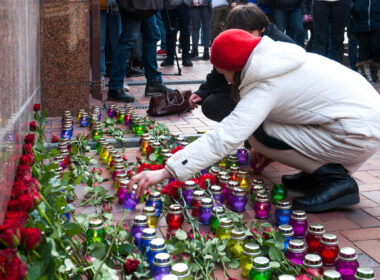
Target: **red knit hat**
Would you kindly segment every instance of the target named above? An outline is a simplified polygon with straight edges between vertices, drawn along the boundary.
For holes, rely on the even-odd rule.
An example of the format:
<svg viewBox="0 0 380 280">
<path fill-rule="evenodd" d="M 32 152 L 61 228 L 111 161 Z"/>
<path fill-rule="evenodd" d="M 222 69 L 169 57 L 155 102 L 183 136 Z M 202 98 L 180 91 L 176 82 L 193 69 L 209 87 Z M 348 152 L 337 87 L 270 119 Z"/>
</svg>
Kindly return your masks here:
<svg viewBox="0 0 380 280">
<path fill-rule="evenodd" d="M 256 37 L 249 33 L 243 30 L 237 29 L 230 29 L 221 33 L 214 41 L 211 47 L 211 56 L 210 60 L 212 64 L 216 67 L 224 70 L 233 71 L 241 71 L 246 63 L 249 57 L 253 50 L 258 44 L 261 40 L 261 37 Z"/>
</svg>

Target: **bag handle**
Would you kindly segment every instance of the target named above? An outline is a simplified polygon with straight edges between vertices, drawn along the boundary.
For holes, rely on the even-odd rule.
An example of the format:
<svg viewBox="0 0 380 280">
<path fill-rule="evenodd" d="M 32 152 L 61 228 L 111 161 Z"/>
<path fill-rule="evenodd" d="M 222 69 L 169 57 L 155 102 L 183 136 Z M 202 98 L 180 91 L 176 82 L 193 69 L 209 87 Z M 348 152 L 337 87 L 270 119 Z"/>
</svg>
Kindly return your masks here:
<svg viewBox="0 0 380 280">
<path fill-rule="evenodd" d="M 179 93 L 182 98 L 182 101 L 178 104 L 176 104 L 170 101 L 169 96 L 170 92 L 167 92 L 167 102 L 172 105 L 174 106 L 178 106 L 182 105 L 185 101 L 185 98 L 183 94 L 181 93 L 183 92 L 178 91 L 174 91 L 178 93 Z"/>
</svg>

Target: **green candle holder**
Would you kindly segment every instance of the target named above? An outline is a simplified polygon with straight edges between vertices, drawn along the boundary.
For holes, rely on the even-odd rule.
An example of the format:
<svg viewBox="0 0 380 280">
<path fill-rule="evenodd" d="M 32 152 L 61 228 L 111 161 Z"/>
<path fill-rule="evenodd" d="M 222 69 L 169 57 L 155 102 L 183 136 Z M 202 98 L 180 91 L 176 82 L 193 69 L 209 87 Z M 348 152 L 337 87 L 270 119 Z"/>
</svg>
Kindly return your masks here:
<svg viewBox="0 0 380 280">
<path fill-rule="evenodd" d="M 287 192 L 286 187 L 282 184 L 275 184 L 273 188 L 271 193 L 272 201 L 275 204 L 282 200 L 285 200 L 287 196 Z"/>
</svg>

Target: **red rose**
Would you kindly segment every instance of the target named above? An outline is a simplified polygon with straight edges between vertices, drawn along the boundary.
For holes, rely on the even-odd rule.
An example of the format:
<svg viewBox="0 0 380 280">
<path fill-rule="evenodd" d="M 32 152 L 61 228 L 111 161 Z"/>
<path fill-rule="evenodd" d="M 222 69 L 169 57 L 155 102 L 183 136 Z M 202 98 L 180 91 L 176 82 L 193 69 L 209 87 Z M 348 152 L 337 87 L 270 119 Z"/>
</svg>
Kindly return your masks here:
<svg viewBox="0 0 380 280">
<path fill-rule="evenodd" d="M 3 249 L 5 250 L 0 250 L 0 279 L 17 280 L 24 280 L 26 275 L 27 269 L 26 265 L 22 261 L 21 259 L 17 257 L 16 251 L 12 249 Z"/>
<path fill-rule="evenodd" d="M 34 104 L 33 110 L 36 111 L 34 112 L 40 111 L 40 104 Z"/>
<path fill-rule="evenodd" d="M 31 131 L 36 131 L 37 127 L 37 125 L 35 121 L 33 121 L 29 123 L 29 127 Z"/>
<path fill-rule="evenodd" d="M 113 209 L 111 205 L 109 203 L 107 204 L 108 203 L 103 203 L 103 209 L 102 207 L 103 213 L 111 213 Z"/>
<path fill-rule="evenodd" d="M 40 229 L 36 228 L 23 228 L 21 232 L 22 234 L 22 240 L 23 244 L 28 251 L 32 250 L 39 245 L 41 238 L 41 233 Z"/>
<path fill-rule="evenodd" d="M 9 211 L 10 210 L 24 210 L 29 212 L 30 211 L 34 210 L 37 205 L 41 202 L 41 199 L 39 194 L 35 189 L 31 189 L 28 193 L 20 195 L 17 199 L 11 199 L 8 204 Z"/>
<path fill-rule="evenodd" d="M 27 165 L 19 165 L 18 167 L 17 165 L 16 174 L 16 181 L 17 179 L 21 179 L 25 176 L 30 176 L 31 174 L 31 167 Z"/>
<path fill-rule="evenodd" d="M 35 135 L 33 134 L 29 134 L 25 136 L 24 140 L 25 144 L 30 144 L 34 145 L 35 141 Z"/>
<path fill-rule="evenodd" d="M 206 173 L 208 174 L 201 175 L 198 179 L 199 185 L 202 189 L 207 189 L 208 187 L 209 186 L 214 185 L 216 183 L 216 179 L 214 175 L 210 174 Z"/>
<path fill-rule="evenodd" d="M 33 163 L 34 165 L 35 159 L 33 154 L 28 154 L 26 155 L 22 155 L 20 158 L 20 164 L 23 165 L 27 165 L 31 166 Z"/>
<path fill-rule="evenodd" d="M 312 280 L 310 277 L 304 274 L 301 274 L 296 276 L 296 280 Z"/>
<path fill-rule="evenodd" d="M 29 188 L 26 184 L 21 181 L 15 181 L 13 185 L 12 194 L 11 192 L 12 197 L 16 198 L 23 194 L 28 193 L 29 189 Z"/>
<path fill-rule="evenodd" d="M 137 269 L 140 264 L 141 263 L 137 260 L 133 259 L 126 259 L 124 266 L 125 273 L 128 275 L 130 275 L 134 273 Z"/>
<path fill-rule="evenodd" d="M 6 221 L 14 222 L 21 226 L 21 227 L 25 226 L 26 223 L 29 217 L 27 212 L 25 211 L 7 211 L 6 215 L 5 217 Z"/>
<path fill-rule="evenodd" d="M 174 154 L 179 151 L 185 148 L 181 146 L 178 146 L 174 148 L 170 153 Z"/>
<path fill-rule="evenodd" d="M 55 135 L 52 135 L 52 140 L 51 141 L 52 143 L 56 143 L 59 142 L 59 136 Z"/>
<path fill-rule="evenodd" d="M 23 154 L 26 155 L 31 154 L 32 152 L 32 145 L 30 144 L 24 144 L 23 149 Z"/>
<path fill-rule="evenodd" d="M 21 230 L 19 225 L 15 224 L 13 226 L 1 232 L 0 233 L 0 242 L 5 246 L 9 248 L 15 248 L 20 244 L 21 238 Z"/>
</svg>

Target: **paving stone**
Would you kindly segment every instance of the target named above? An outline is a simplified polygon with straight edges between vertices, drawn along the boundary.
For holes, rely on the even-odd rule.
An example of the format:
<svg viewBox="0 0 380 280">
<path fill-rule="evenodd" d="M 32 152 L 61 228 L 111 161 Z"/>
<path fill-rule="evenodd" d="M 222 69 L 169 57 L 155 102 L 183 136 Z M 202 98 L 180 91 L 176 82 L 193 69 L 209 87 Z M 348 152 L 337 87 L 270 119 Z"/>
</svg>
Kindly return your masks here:
<svg viewBox="0 0 380 280">
<path fill-rule="evenodd" d="M 365 228 L 367 229 L 363 229 L 345 230 L 341 231 L 340 233 L 352 241 L 358 241 L 365 240 L 376 239 L 380 238 L 380 228 Z"/>
<path fill-rule="evenodd" d="M 360 202 L 359 203 L 355 205 L 350 207 L 350 209 L 364 209 L 364 208 L 368 209 L 372 207 L 376 208 L 379 205 L 371 200 L 367 199 L 364 200 L 360 200 Z M 374 216 L 376 215 L 371 215 Z"/>
<path fill-rule="evenodd" d="M 359 187 L 360 192 L 364 192 L 380 190 L 380 184 L 378 183 L 374 183 L 370 184 L 360 184 Z M 376 167 L 379 168 L 380 168 L 380 167 Z"/>
<path fill-rule="evenodd" d="M 379 204 L 380 204 L 380 191 L 372 191 L 368 192 L 361 192 L 361 194 L 362 194 L 367 197 L 367 198 L 372 200 Z"/>
<path fill-rule="evenodd" d="M 342 219 L 326 221 L 324 222 L 323 223 L 325 227 L 326 231 L 337 231 L 349 229 L 355 229 L 359 228 L 359 226 L 350 220 L 346 218 L 342 218 Z"/>
<path fill-rule="evenodd" d="M 345 212 L 345 216 L 349 218 L 352 221 L 361 227 L 366 228 L 375 227 L 379 227 L 380 225 L 380 221 L 373 217 L 369 215 L 360 209 L 356 209 L 354 210 Z"/>
<path fill-rule="evenodd" d="M 367 254 L 372 258 L 378 263 L 380 263 L 380 249 L 379 251 L 380 245 L 380 241 L 378 240 L 364 240 L 362 241 L 358 241 L 354 242 L 355 245 L 360 248 L 363 252 Z"/>
<path fill-rule="evenodd" d="M 361 267 L 365 267 L 374 268 L 380 265 L 378 263 L 370 257 L 368 255 L 364 254 L 359 254 L 358 257 L 358 261 Z"/>
<path fill-rule="evenodd" d="M 375 183 L 380 183 L 380 178 L 377 177 L 373 175 L 366 171 L 358 171 L 360 172 L 355 172 L 353 176 L 355 178 L 366 184 Z"/>
<path fill-rule="evenodd" d="M 371 208 L 364 208 L 363 210 L 369 214 L 376 217 L 380 216 L 380 207 L 373 207 Z"/>
</svg>

